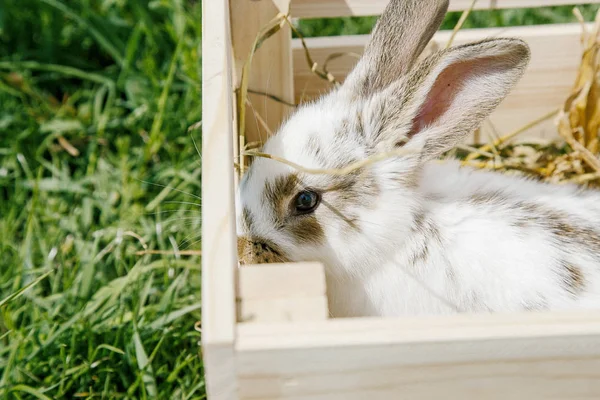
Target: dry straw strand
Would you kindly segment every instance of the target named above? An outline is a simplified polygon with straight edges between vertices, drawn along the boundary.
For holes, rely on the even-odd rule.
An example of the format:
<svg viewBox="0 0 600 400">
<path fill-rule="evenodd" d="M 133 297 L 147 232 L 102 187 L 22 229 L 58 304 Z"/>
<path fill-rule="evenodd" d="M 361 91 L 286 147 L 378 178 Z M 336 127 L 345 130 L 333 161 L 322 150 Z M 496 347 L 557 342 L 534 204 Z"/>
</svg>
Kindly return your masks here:
<svg viewBox="0 0 600 400">
<path fill-rule="evenodd" d="M 258 33 L 248 56 L 243 66 L 240 81 L 240 87 L 238 91 L 237 107 L 238 123 L 238 135 L 241 141 L 245 141 L 246 111 L 246 100 L 248 96 L 249 75 L 254 55 L 265 41 L 280 30 L 287 21 L 287 17 L 283 14 L 280 13 L 263 27 Z"/>
<path fill-rule="evenodd" d="M 474 8 L 478 0 L 473 0 L 469 8 L 462 13 L 460 18 L 452 33 L 450 38 L 446 45 L 446 49 L 450 48 L 457 34 L 464 24 L 464 23 Z"/>
<path fill-rule="evenodd" d="M 499 138 L 493 142 L 485 145 L 479 148 L 479 151 L 489 152 L 521 134 L 536 126 L 549 119 L 556 115 L 560 110 L 556 109 L 532 121 L 510 133 L 503 136 Z M 478 157 L 478 153 L 472 153 L 466 157 L 466 161 L 472 160 Z"/>
<path fill-rule="evenodd" d="M 144 250 L 142 251 L 138 251 L 134 254 L 141 256 L 142 255 L 161 255 L 184 256 L 201 256 L 202 252 L 199 250 L 181 250 L 177 251 L 173 250 L 171 251 L 155 250 Z"/>
<path fill-rule="evenodd" d="M 290 21 L 287 15 L 283 17 L 288 24 L 293 32 L 297 35 L 302 45 L 308 65 L 312 72 L 321 78 L 337 86 L 339 83 L 332 74 L 328 73 L 326 70 L 320 71 L 318 68 L 318 64 L 314 61 L 312 57 L 309 49 L 303 36 Z"/>
<path fill-rule="evenodd" d="M 309 174 L 332 175 L 339 175 L 337 176 L 347 175 L 357 170 L 394 157 L 412 154 L 416 154 L 416 151 L 412 151 L 404 149 L 400 149 L 389 152 L 379 153 L 351 164 L 343 168 L 337 169 L 318 169 L 305 167 L 281 157 L 266 153 L 255 151 L 249 151 L 245 152 L 246 155 L 265 158 L 280 162 L 302 172 Z"/>
</svg>

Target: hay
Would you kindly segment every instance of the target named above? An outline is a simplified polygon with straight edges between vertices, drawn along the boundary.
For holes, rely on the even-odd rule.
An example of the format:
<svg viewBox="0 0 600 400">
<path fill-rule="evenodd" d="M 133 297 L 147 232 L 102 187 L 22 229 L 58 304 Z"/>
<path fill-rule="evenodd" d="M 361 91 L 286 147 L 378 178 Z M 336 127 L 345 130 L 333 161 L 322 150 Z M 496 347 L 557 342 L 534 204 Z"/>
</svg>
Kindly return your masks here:
<svg viewBox="0 0 600 400">
<path fill-rule="evenodd" d="M 594 27 L 590 33 L 586 31 L 580 11 L 575 7 L 574 13 L 582 23 L 582 41 L 583 49 L 580 67 L 571 92 L 560 109 L 545 116 L 522 129 L 493 143 L 499 153 L 492 158 L 482 155 L 480 151 L 490 151 L 490 145 L 480 147 L 478 153 L 474 152 L 464 155 L 464 164 L 480 168 L 492 169 L 509 173 L 525 174 L 551 183 L 575 183 L 592 187 L 600 187 L 600 161 L 598 157 L 600 149 L 600 137 L 599 133 L 600 121 L 600 50 L 600 10 L 597 15 Z M 502 144 L 551 116 L 555 116 L 555 123 L 560 139 L 548 143 L 508 145 Z"/>
</svg>

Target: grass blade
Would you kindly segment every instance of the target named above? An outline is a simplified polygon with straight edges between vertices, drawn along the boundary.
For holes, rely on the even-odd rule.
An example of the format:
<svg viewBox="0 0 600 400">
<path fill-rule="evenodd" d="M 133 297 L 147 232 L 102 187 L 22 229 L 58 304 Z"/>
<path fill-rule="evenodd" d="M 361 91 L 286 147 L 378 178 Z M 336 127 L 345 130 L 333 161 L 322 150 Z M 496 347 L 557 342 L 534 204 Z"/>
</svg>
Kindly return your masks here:
<svg viewBox="0 0 600 400">
<path fill-rule="evenodd" d="M 17 291 L 8 296 L 0 301 L 0 308 L 7 304 L 11 301 L 19 297 L 25 293 L 25 292 L 39 283 L 43 280 L 53 272 L 53 270 L 50 270 L 40 276 Z"/>
<path fill-rule="evenodd" d="M 20 384 L 12 387 L 11 391 L 14 392 L 18 391 L 27 393 L 33 396 L 38 399 L 43 400 L 51 400 L 51 398 L 45 395 L 38 390 L 22 384 Z"/>
<path fill-rule="evenodd" d="M 93 26 L 75 12 L 58 0 L 39 0 L 59 10 L 69 17 L 78 22 L 83 27 L 89 31 L 90 33 L 104 49 L 109 54 L 110 54 L 119 65 L 123 65 L 123 57 L 113 44 L 106 38 Z"/>
<path fill-rule="evenodd" d="M 135 350 L 138 368 L 142 375 L 142 380 L 150 396 L 154 398 L 157 393 L 156 383 L 153 370 L 139 334 L 137 327 L 134 332 L 133 339 Z"/>
</svg>

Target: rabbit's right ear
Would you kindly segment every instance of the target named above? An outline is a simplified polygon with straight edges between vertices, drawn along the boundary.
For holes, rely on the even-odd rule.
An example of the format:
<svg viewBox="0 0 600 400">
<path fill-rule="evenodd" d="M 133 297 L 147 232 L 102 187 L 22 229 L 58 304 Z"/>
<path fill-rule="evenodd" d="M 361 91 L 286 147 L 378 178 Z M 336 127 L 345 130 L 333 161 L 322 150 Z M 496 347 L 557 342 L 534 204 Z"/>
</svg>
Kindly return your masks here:
<svg viewBox="0 0 600 400">
<path fill-rule="evenodd" d="M 440 26 L 448 9 L 449 0 L 390 0 L 374 28 L 370 39 L 360 60 L 344 82 L 343 90 L 347 90 L 354 95 L 367 97 L 385 88 L 408 72 Z"/>
</svg>

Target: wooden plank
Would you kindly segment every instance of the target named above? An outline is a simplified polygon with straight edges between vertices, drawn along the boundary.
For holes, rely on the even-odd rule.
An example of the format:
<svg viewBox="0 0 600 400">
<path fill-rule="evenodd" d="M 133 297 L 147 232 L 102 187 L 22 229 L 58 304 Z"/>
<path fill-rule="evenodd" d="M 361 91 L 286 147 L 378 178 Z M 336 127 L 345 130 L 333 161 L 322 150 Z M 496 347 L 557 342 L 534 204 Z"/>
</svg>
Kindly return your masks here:
<svg viewBox="0 0 600 400">
<path fill-rule="evenodd" d="M 292 0 L 290 8 L 290 13 L 293 18 L 315 18 L 355 16 L 369 16 L 380 15 L 385 7 L 389 2 L 389 0 Z M 490 9 L 501 9 L 556 6 L 565 5 L 570 5 L 591 4 L 600 3 L 600 0 L 589 0 L 585 1 L 569 0 L 478 0 L 474 8 L 479 10 Z M 450 0 L 449 11 L 462 11 L 470 8 L 472 0 Z"/>
<path fill-rule="evenodd" d="M 202 183 L 203 220 L 202 233 L 202 348 L 205 365 L 207 391 L 211 400 L 237 400 L 237 389 L 234 359 L 235 325 L 236 320 L 234 272 L 237 265 L 236 240 L 234 227 L 232 122 L 233 116 L 232 103 L 231 60 L 228 0 L 212 0 L 202 3 L 203 17 L 202 66 L 203 70 L 202 93 L 203 98 Z"/>
<path fill-rule="evenodd" d="M 293 102 L 293 77 L 291 51 L 291 28 L 286 24 L 281 30 L 264 42 L 253 57 L 249 78 L 249 89 L 255 91 L 266 93 L 276 96 L 288 102 Z M 248 58 L 252 47 L 257 35 L 263 27 L 278 15 L 280 8 L 285 10 L 287 5 L 285 0 L 264 0 L 258 1 L 234 0 L 230 3 L 233 44 L 235 66 L 235 87 L 240 88 L 241 72 L 244 64 Z M 263 141 L 268 137 L 268 133 L 275 131 L 291 109 L 290 107 L 258 94 L 249 94 L 248 97 L 255 111 L 250 107 L 246 106 L 246 143 Z M 253 112 L 259 114 L 258 119 Z M 266 124 L 267 128 L 263 125 L 262 121 Z"/>
<path fill-rule="evenodd" d="M 259 322 L 263 323 L 276 322 L 308 322 L 318 320 L 324 320 L 328 318 L 328 305 L 326 296 L 322 295 L 323 296 L 287 298 L 247 300 L 240 302 L 240 310 L 239 321 L 246 322 Z"/>
<path fill-rule="evenodd" d="M 509 37 L 519 37 L 527 41 L 531 48 L 532 58 L 526 74 L 511 93 L 491 116 L 489 120 L 492 125 L 484 124 L 481 136 L 483 142 L 488 141 L 495 129 L 500 134 L 509 133 L 544 115 L 561 106 L 569 95 L 577 74 L 582 54 L 581 37 L 581 24 L 562 24 L 541 26 L 461 30 L 454 41 L 456 45 L 496 36 Z M 304 52 L 299 42 L 294 40 L 293 49 L 295 74 L 296 102 L 312 98 L 330 89 L 330 84 L 313 74 L 307 66 Z M 347 52 L 362 54 L 368 35 L 316 38 L 307 39 L 307 44 L 315 60 L 321 67 L 330 53 Z M 519 140 L 544 139 L 551 139 L 559 137 L 552 118 L 519 136 Z M 357 61 L 357 57 L 345 56 L 329 62 L 328 69 L 338 80 L 342 81 Z M 424 55 L 435 48 L 445 47 L 451 32 L 441 31 L 435 35 Z"/>
<path fill-rule="evenodd" d="M 325 320 L 328 316 L 328 309 L 325 278 L 323 265 L 319 263 L 287 263 L 285 264 L 265 264 L 244 266 L 239 270 L 238 289 L 240 315 L 237 317 L 241 321 L 280 322 Z"/>
<path fill-rule="evenodd" d="M 312 262 L 314 263 L 285 263 L 281 264 L 275 263 L 243 266 L 239 271 L 238 296 L 244 299 L 263 299 L 287 297 L 307 297 L 325 294 L 326 288 L 323 267 L 320 263 Z"/>
<path fill-rule="evenodd" d="M 508 399 L 600 399 L 600 312 L 582 312 L 502 314 L 395 319 L 334 319 L 320 322 L 289 324 L 240 324 L 238 341 L 236 346 L 241 399 L 348 400 L 371 399 Z"/>
</svg>

